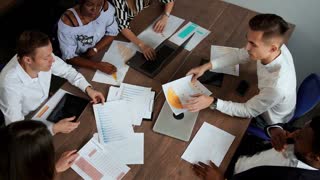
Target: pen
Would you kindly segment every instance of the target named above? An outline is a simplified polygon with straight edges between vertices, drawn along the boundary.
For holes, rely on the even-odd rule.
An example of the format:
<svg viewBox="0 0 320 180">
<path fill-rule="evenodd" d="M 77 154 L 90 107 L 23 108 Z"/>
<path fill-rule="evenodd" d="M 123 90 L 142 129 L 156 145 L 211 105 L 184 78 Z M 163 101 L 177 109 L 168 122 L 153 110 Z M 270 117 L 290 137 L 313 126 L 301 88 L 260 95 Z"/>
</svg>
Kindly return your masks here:
<svg viewBox="0 0 320 180">
<path fill-rule="evenodd" d="M 117 73 L 116 72 L 112 74 L 112 76 L 117 82 Z"/>
</svg>

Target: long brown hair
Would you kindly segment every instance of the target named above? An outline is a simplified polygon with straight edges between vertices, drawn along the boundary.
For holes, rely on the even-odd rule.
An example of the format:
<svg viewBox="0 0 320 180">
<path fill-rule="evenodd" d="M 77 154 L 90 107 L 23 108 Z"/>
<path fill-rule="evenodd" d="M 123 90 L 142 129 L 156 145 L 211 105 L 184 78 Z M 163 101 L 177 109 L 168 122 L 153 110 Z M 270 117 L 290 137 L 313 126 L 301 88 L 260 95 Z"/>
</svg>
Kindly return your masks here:
<svg viewBox="0 0 320 180">
<path fill-rule="evenodd" d="M 46 126 L 42 122 L 38 121 L 26 120 L 15 122 L 9 125 L 1 130 L 1 143 L 2 143 L 0 156 L 1 160 L 0 175 L 0 179 L 17 180 L 23 179 L 26 180 L 52 180 L 54 176 L 55 168 L 55 159 L 54 148 L 51 135 Z"/>
</svg>

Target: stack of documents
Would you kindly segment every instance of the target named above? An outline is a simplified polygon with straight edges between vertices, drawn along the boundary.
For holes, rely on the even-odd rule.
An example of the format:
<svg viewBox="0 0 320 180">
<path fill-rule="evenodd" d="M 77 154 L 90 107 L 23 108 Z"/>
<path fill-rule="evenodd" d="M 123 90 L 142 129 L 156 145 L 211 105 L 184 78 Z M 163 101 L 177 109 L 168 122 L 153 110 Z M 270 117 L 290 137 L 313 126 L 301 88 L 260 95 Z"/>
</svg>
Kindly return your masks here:
<svg viewBox="0 0 320 180">
<path fill-rule="evenodd" d="M 158 46 L 164 41 L 172 35 L 184 21 L 184 20 L 180 18 L 173 15 L 171 15 L 169 16 L 167 24 L 162 33 L 156 33 L 153 29 L 154 24 L 157 22 L 160 17 L 155 21 L 146 29 L 137 36 L 140 40 L 141 40 L 146 44 L 155 49 Z M 140 51 L 140 47 L 139 49 L 135 44 L 131 43 L 130 46 L 134 49 Z"/>
<path fill-rule="evenodd" d="M 195 164 L 200 161 L 209 165 L 209 161 L 212 161 L 215 165 L 220 166 L 221 163 L 229 148 L 234 140 L 235 136 L 232 135 L 214 126 L 204 122 L 203 124 L 184 153 L 181 158 L 193 164 Z"/>
<path fill-rule="evenodd" d="M 107 99 L 108 103 L 110 101 L 122 100 L 126 101 L 126 102 L 125 106 L 119 108 L 123 111 L 131 110 L 130 111 L 133 125 L 138 125 L 140 126 L 142 122 L 142 119 L 151 119 L 153 108 L 155 93 L 154 91 L 151 91 L 151 88 L 149 88 L 123 83 L 122 82 L 119 88 L 115 87 L 110 87 Z"/>
<path fill-rule="evenodd" d="M 120 85 L 123 81 L 127 72 L 129 68 L 129 66 L 125 64 L 127 60 L 131 58 L 135 53 L 136 52 L 134 49 L 130 48 L 129 43 L 114 40 L 105 54 L 102 60 L 102 62 L 107 62 L 112 64 L 117 68 L 117 72 L 111 75 L 109 75 L 98 70 L 96 72 L 92 80 L 92 81 L 109 84 L 114 85 Z"/>
<path fill-rule="evenodd" d="M 104 103 L 104 105 L 98 104 L 93 105 L 93 108 L 97 127 L 98 133 L 95 137 L 110 154 L 114 157 L 120 162 L 126 164 L 143 164 L 144 160 L 144 133 L 134 133 L 132 122 L 132 110 L 127 108 L 127 102 L 123 100 L 117 100 Z"/>
<path fill-rule="evenodd" d="M 134 133 L 133 126 L 131 125 L 141 125 L 142 118 L 151 118 L 152 111 L 154 100 L 155 92 L 149 88 L 122 83 L 121 83 L 120 87 L 110 87 L 106 103 L 93 105 L 94 112 L 98 133 L 96 138 L 108 152 L 120 162 L 126 164 L 144 164 L 144 133 Z"/>
<path fill-rule="evenodd" d="M 186 49 L 189 51 L 190 51 L 196 47 L 202 40 L 210 34 L 210 31 L 192 22 L 189 22 L 170 38 L 169 40 L 179 46 L 184 42 L 193 34 L 194 34 L 192 38 L 185 48 Z"/>
<path fill-rule="evenodd" d="M 229 54 L 235 51 L 237 51 L 240 49 L 236 48 L 228 47 L 212 45 L 211 48 L 211 53 L 210 57 L 211 61 L 213 61 L 218 58 L 222 58 L 227 54 Z M 222 68 L 210 70 L 213 72 L 221 73 L 226 74 L 227 74 L 235 76 L 239 76 L 239 64 Z M 228 60 L 227 58 L 226 61 Z"/>
<path fill-rule="evenodd" d="M 192 95 L 200 94 L 211 95 L 212 93 L 204 86 L 198 81 L 194 83 L 191 82 L 192 76 L 193 75 L 189 75 L 189 76 L 184 77 L 174 81 L 167 83 L 163 85 L 162 86 L 166 99 L 168 103 L 175 115 L 178 115 L 187 111 L 188 110 L 183 108 L 183 104 L 186 104 L 189 99 L 190 99 Z"/>
<path fill-rule="evenodd" d="M 88 141 L 86 145 L 81 148 L 78 152 L 79 156 L 75 161 L 71 168 L 80 175 L 83 179 L 88 180 L 98 179 L 107 180 L 112 180 L 110 179 L 118 180 L 122 179 L 126 175 L 130 168 L 123 163 L 118 161 L 116 157 L 113 156 L 111 152 L 101 146 L 97 140 L 93 137 Z"/>
</svg>

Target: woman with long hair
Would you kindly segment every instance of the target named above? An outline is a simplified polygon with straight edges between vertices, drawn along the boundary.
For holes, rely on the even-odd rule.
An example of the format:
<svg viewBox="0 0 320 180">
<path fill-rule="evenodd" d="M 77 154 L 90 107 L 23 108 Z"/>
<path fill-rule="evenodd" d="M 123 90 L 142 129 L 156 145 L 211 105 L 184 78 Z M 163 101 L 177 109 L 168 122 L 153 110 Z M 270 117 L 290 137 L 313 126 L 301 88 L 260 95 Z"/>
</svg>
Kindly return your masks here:
<svg viewBox="0 0 320 180">
<path fill-rule="evenodd" d="M 62 172 L 68 169 L 72 164 L 78 155 L 75 150 L 64 152 L 56 163 L 55 161 L 55 153 L 51 134 L 47 128 L 46 125 L 39 121 L 26 120 L 24 121 L 19 121 L 12 123 L 5 127 L 1 128 L 0 133 L 1 150 L 0 157 L 1 161 L 0 168 L 0 179 L 9 180 L 52 180 L 56 173 Z"/>
</svg>

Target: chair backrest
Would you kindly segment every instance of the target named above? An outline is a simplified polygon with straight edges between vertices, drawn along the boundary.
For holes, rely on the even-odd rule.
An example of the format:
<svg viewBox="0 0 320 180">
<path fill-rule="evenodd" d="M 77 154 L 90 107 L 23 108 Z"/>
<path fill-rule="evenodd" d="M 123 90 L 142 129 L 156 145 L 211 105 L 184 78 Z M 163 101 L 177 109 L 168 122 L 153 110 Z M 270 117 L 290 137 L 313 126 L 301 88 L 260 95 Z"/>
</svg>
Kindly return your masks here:
<svg viewBox="0 0 320 180">
<path fill-rule="evenodd" d="M 0 111 L 0 129 L 3 125 L 4 126 L 5 121 L 4 116 L 1 110 Z"/>
<path fill-rule="evenodd" d="M 5 65 L 6 64 L 0 64 L 0 72 L 1 72 L 3 68 Z"/>
<path fill-rule="evenodd" d="M 299 118 L 310 111 L 311 110 L 320 102 L 320 76 L 317 74 L 313 73 L 306 77 L 302 83 L 299 87 L 297 95 L 297 100 L 295 112 L 293 118 L 290 120 L 294 120 Z"/>
</svg>

